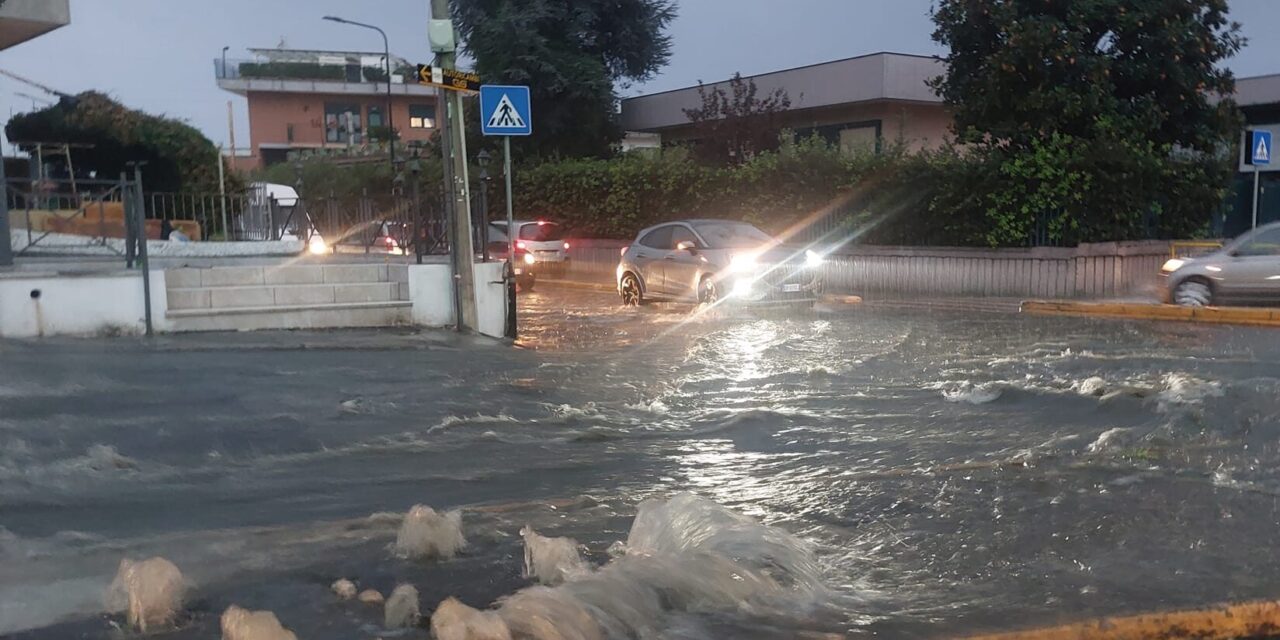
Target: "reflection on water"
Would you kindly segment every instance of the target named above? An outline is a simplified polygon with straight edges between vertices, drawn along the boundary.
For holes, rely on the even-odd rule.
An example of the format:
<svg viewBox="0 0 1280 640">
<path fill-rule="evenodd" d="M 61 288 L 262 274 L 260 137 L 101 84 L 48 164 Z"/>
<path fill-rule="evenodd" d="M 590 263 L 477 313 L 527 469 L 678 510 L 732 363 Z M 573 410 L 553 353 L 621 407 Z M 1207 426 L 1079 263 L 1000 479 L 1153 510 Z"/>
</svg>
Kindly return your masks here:
<svg viewBox="0 0 1280 640">
<path fill-rule="evenodd" d="M 215 637 L 220 614 L 231 604 L 273 613 L 301 638 L 377 637 L 385 622 L 381 608 L 335 597 L 329 587 L 339 578 L 386 595 L 405 583 L 418 589 L 424 619 L 449 596 L 516 629 L 537 611 L 586 611 L 584 623 L 611 638 L 650 632 L 680 638 L 789 638 L 801 633 L 931 637 L 1121 612 L 1276 596 L 1274 533 L 1280 521 L 1280 344 L 1261 330 L 856 309 L 760 314 L 729 309 L 695 316 L 676 304 L 624 310 L 608 295 L 540 291 L 524 298 L 522 350 L 449 339 L 367 333 L 184 337 L 159 340 L 0 344 L 0 631 L 34 629 L 19 637 L 110 637 L 109 624 L 95 615 L 122 557 L 170 559 L 192 583 L 181 639 Z M 573 538 L 591 571 L 552 588 L 502 600 L 532 585 L 524 570 L 524 527 L 550 538 Z M 427 504 L 439 515 L 457 510 L 466 547 L 448 560 L 395 552 L 406 511 Z M 713 547 L 689 547 L 697 558 L 642 551 L 635 541 L 647 498 L 662 506 L 685 491 L 701 497 L 654 520 L 671 540 L 710 531 Z M 782 605 L 750 585 L 821 596 Z M 748 581 L 728 590 L 716 580 L 724 569 Z M 441 540 L 414 521 L 408 541 Z M 690 569 L 712 581 L 704 585 L 681 578 Z M 427 637 L 426 622 L 404 637 Z"/>
</svg>

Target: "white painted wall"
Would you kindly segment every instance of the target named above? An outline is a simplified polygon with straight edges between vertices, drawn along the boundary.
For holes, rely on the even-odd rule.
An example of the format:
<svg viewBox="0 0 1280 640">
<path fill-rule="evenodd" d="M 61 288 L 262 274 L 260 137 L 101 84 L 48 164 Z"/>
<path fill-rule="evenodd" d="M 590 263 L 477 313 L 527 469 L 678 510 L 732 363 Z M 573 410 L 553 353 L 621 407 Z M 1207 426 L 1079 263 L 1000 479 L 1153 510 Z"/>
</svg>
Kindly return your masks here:
<svg viewBox="0 0 1280 640">
<path fill-rule="evenodd" d="M 0 338 L 23 338 L 60 335 L 88 335 L 106 332 L 142 333 L 145 329 L 145 315 L 142 277 L 138 272 L 84 275 L 41 273 L 17 273 L 0 277 Z M 157 331 L 164 331 L 167 302 L 163 271 L 152 271 L 151 286 L 154 326 Z M 39 298 L 32 298 L 32 291 L 39 291 Z"/>
<path fill-rule="evenodd" d="M 438 328 L 455 324 L 452 273 L 450 265 L 431 264 L 427 265 L 409 265 L 408 271 L 413 323 Z M 503 262 L 475 264 L 476 299 L 478 316 L 479 334 L 502 339 L 505 330 L 507 298 L 505 284 L 501 282 L 503 273 Z"/>
<path fill-rule="evenodd" d="M 443 264 L 424 264 L 408 266 L 408 279 L 412 309 L 412 319 L 414 324 L 431 327 L 442 327 L 454 324 L 454 308 L 451 266 Z"/>
<path fill-rule="evenodd" d="M 483 335 L 503 339 L 506 325 L 507 292 L 503 276 L 505 263 L 499 262 L 475 264 L 475 277 L 478 323 L 478 331 Z"/>
</svg>

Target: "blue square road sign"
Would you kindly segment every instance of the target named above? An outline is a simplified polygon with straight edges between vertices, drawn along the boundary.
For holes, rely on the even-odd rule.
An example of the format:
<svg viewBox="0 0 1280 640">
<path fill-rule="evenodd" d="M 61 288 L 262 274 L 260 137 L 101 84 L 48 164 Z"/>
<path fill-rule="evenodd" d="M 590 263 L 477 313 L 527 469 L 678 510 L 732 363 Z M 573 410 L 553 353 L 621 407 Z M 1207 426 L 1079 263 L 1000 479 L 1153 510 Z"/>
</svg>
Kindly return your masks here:
<svg viewBox="0 0 1280 640">
<path fill-rule="evenodd" d="M 529 136 L 532 131 L 532 124 L 529 89 L 527 86 L 484 85 L 480 87 L 480 107 L 482 134 L 489 136 Z"/>
<path fill-rule="evenodd" d="M 1270 164 L 1270 157 L 1272 153 L 1272 131 L 1253 130 L 1251 133 L 1250 151 L 1249 156 L 1251 161 L 1250 164 L 1257 165 L 1266 165 Z"/>
</svg>

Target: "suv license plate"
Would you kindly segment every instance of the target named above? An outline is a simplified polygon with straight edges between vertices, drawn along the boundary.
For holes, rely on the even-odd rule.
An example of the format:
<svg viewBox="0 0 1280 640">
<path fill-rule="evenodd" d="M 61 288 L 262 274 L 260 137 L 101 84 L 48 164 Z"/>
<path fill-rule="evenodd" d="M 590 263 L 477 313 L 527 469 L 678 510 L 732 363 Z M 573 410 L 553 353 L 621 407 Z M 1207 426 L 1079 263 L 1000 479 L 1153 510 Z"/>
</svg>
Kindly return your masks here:
<svg viewBox="0 0 1280 640">
<path fill-rule="evenodd" d="M 789 293 L 793 293 L 801 291 L 801 285 L 797 283 L 791 283 L 789 284 L 784 284 L 782 288 L 783 292 Z"/>
</svg>

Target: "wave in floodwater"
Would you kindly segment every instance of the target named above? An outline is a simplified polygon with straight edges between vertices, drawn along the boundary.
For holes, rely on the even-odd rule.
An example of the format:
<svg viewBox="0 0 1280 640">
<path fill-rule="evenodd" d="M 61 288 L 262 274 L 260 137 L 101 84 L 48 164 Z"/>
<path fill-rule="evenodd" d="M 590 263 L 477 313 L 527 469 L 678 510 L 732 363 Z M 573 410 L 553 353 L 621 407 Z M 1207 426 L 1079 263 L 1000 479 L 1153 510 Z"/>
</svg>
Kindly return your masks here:
<svg viewBox="0 0 1280 640">
<path fill-rule="evenodd" d="M 612 548 L 617 557 L 595 570 L 568 572 L 559 587 L 533 586 L 502 598 L 493 616 L 462 615 L 453 607 L 442 608 L 442 619 L 431 622 L 438 637 L 461 637 L 470 624 L 502 629 L 516 637 L 580 639 L 655 637 L 669 624 L 671 616 L 691 612 L 731 612 L 736 615 L 773 621 L 803 620 L 829 600 L 820 571 L 808 544 L 780 529 L 766 526 L 703 498 L 684 493 L 665 500 L 642 501 L 625 543 Z"/>
</svg>

